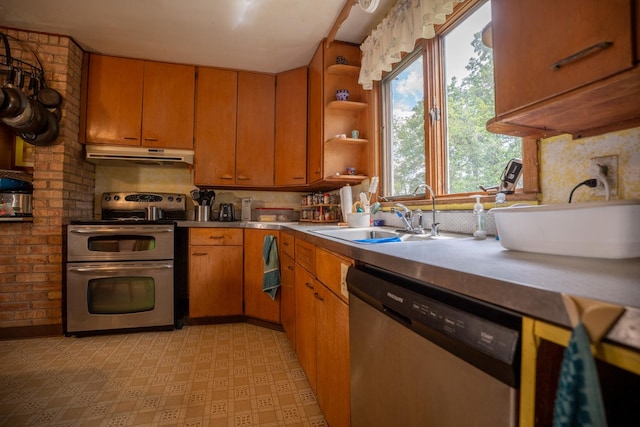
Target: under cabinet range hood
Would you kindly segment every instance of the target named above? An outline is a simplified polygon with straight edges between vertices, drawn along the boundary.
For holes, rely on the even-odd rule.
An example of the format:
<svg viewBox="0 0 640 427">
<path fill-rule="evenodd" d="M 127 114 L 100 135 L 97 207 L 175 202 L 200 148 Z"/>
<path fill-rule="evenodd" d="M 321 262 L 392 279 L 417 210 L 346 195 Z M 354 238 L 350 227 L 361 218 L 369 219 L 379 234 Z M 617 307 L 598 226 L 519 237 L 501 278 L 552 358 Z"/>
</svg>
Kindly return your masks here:
<svg viewBox="0 0 640 427">
<path fill-rule="evenodd" d="M 194 150 L 167 149 L 159 148 L 137 147 L 101 145 L 92 145 L 85 145 L 87 161 L 97 164 L 110 165 L 130 165 L 134 164 L 151 165 L 180 166 L 188 166 L 193 165 L 194 159 Z"/>
</svg>

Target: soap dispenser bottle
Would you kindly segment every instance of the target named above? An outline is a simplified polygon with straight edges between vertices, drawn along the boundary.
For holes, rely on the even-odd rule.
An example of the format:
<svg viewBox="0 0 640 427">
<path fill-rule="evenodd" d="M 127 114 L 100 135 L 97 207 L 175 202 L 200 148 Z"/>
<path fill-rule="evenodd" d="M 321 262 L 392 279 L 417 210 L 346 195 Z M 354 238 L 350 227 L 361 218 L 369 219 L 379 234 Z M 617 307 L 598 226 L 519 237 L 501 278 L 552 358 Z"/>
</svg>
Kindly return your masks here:
<svg viewBox="0 0 640 427">
<path fill-rule="evenodd" d="M 475 195 L 476 201 L 473 211 L 474 217 L 474 226 L 475 226 L 473 235 L 475 239 L 481 240 L 486 239 L 485 216 L 485 212 L 483 206 L 480 202 L 480 195 Z"/>
<path fill-rule="evenodd" d="M 505 193 L 500 192 L 496 194 L 495 203 L 495 207 L 498 208 L 502 208 L 507 207 L 506 197 Z M 496 222 L 496 237 L 495 235 L 496 240 L 499 240 L 499 233 L 498 228 Z"/>
</svg>

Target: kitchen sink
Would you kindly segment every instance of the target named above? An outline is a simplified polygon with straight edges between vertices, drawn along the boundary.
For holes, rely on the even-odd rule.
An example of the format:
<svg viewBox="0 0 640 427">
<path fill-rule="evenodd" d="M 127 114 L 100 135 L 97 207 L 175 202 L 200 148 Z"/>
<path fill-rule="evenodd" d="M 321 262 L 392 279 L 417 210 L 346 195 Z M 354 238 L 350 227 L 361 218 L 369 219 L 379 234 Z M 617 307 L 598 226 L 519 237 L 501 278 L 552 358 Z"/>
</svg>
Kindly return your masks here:
<svg viewBox="0 0 640 427">
<path fill-rule="evenodd" d="M 428 231 L 426 234 L 415 234 L 406 232 L 392 228 L 370 227 L 364 228 L 347 228 L 315 229 L 309 229 L 309 231 L 321 235 L 340 239 L 356 243 L 367 244 L 418 241 L 443 240 L 464 237 L 461 235 L 457 235 L 448 233 L 437 236 L 431 236 Z"/>
</svg>

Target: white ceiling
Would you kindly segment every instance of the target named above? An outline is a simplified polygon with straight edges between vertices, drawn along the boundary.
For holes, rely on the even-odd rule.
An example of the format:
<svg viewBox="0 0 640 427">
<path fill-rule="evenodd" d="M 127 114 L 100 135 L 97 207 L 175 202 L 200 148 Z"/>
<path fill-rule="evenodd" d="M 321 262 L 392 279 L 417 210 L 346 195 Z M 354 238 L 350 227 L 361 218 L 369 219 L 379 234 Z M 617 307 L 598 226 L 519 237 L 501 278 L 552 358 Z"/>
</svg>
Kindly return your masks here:
<svg viewBox="0 0 640 427">
<path fill-rule="evenodd" d="M 65 35 L 70 36 L 86 51 L 134 58 L 275 73 L 308 64 L 320 40 L 327 36 L 347 0 L 1 0 L 0 5 L 0 26 Z M 352 8 L 349 17 L 341 26 L 336 39 L 360 44 L 382 18 L 396 0 L 381 0 L 377 11 L 372 14 L 364 13 L 357 5 Z"/>
</svg>

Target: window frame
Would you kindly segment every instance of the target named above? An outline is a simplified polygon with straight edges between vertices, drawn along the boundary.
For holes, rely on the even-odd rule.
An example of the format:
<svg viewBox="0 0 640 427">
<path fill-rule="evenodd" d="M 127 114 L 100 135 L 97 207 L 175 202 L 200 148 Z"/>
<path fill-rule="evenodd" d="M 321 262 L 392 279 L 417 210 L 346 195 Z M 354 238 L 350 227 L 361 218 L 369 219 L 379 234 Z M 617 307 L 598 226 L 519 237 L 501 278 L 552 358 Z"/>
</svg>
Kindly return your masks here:
<svg viewBox="0 0 640 427">
<path fill-rule="evenodd" d="M 423 58 L 423 64 L 425 107 L 424 127 L 425 137 L 425 171 L 427 182 L 434 190 L 436 197 L 436 203 L 442 204 L 453 203 L 469 203 L 469 197 L 473 195 L 481 195 L 484 201 L 494 200 L 495 193 L 487 193 L 480 190 L 473 192 L 446 194 L 447 182 L 447 148 L 444 136 L 446 132 L 445 102 L 446 90 L 444 79 L 444 36 L 466 17 L 480 7 L 486 0 L 471 0 L 457 4 L 445 23 L 435 27 L 436 36 L 431 39 L 417 39 L 413 52 L 403 54 L 402 60 L 409 56 L 421 54 Z M 388 153 L 387 139 L 391 130 L 387 124 L 389 103 L 383 81 L 379 83 L 378 97 L 380 106 L 377 110 L 380 117 L 381 131 L 379 144 L 382 200 L 387 196 L 395 202 L 400 200 L 410 206 L 419 204 L 430 197 L 428 192 L 414 196 L 389 196 L 390 178 L 386 176 L 388 171 L 384 163 Z M 522 137 L 523 186 L 508 198 L 514 201 L 537 200 L 539 191 L 538 159 L 539 155 L 539 141 L 531 137 Z M 442 112 L 442 119 L 432 124 L 427 120 L 428 112 L 433 105 Z M 396 66 L 402 62 L 393 65 L 393 70 L 384 74 L 385 79 L 388 75 L 397 73 Z M 432 101 L 427 104 L 427 99 Z"/>
</svg>

